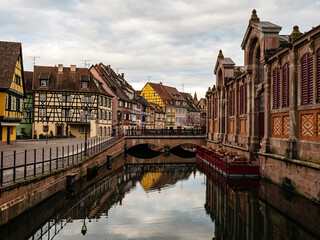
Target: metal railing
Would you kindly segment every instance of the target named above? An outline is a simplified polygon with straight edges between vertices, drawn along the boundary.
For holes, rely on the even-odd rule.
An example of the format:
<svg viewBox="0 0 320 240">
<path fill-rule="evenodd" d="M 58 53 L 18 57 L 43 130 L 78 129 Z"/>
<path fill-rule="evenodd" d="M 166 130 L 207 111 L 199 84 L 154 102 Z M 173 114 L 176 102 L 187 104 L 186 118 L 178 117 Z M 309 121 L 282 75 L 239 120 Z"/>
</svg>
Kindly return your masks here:
<svg viewBox="0 0 320 240">
<path fill-rule="evenodd" d="M 205 135 L 205 131 L 202 129 L 129 129 L 126 131 L 126 135 L 129 136 L 203 136 Z"/>
<path fill-rule="evenodd" d="M 101 138 L 92 139 L 87 142 L 87 149 L 86 151 L 83 144 L 70 145 L 52 148 L 53 147 L 40 149 L 26 150 L 17 153 L 14 149 L 13 154 L 4 156 L 4 152 L 1 150 L 0 157 L 0 186 L 11 183 L 14 183 L 20 180 L 24 180 L 38 176 L 45 175 L 43 174 L 67 167 L 80 162 L 106 148 L 118 140 L 124 137 L 124 133 L 115 137 L 105 140 Z"/>
</svg>

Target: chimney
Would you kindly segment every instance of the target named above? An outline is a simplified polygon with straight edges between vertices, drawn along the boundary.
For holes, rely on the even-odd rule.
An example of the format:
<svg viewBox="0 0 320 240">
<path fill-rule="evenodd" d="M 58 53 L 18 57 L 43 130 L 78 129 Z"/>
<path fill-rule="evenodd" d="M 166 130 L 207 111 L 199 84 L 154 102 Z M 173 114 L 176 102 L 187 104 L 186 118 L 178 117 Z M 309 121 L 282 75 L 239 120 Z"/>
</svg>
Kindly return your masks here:
<svg viewBox="0 0 320 240">
<path fill-rule="evenodd" d="M 121 76 L 123 80 L 124 78 L 124 73 L 121 73 Z"/>
<path fill-rule="evenodd" d="M 110 70 L 110 67 L 111 69 L 110 65 L 107 65 L 108 73 L 112 72 Z"/>
<path fill-rule="evenodd" d="M 75 73 L 76 71 L 76 65 L 70 65 L 70 71 L 71 73 Z"/>
<path fill-rule="evenodd" d="M 160 86 L 162 86 L 162 82 L 160 82 Z"/>
<path fill-rule="evenodd" d="M 63 64 L 58 64 L 58 74 L 63 74 Z"/>
</svg>

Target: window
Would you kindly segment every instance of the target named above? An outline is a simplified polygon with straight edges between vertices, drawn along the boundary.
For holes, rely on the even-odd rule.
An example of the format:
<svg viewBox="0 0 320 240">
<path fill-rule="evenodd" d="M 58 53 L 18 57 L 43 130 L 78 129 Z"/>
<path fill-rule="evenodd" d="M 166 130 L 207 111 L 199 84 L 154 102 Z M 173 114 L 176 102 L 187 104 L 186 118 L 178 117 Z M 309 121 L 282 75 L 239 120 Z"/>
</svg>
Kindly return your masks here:
<svg viewBox="0 0 320 240">
<path fill-rule="evenodd" d="M 229 94 L 230 94 L 229 97 L 229 115 L 232 116 L 234 115 L 234 100 L 235 90 L 231 90 Z"/>
<path fill-rule="evenodd" d="M 39 116 L 41 117 L 45 117 L 46 115 L 46 109 L 40 109 L 39 107 Z"/>
<path fill-rule="evenodd" d="M 107 111 L 104 111 L 104 120 L 107 120 Z"/>
<path fill-rule="evenodd" d="M 82 98 L 82 102 L 88 103 L 91 102 L 91 97 L 90 96 L 86 96 Z"/>
<path fill-rule="evenodd" d="M 21 99 L 17 98 L 16 99 L 16 111 L 21 112 Z"/>
<path fill-rule="evenodd" d="M 45 93 L 41 93 L 40 96 L 40 101 L 46 101 L 46 94 Z"/>
<path fill-rule="evenodd" d="M 317 71 L 316 69 L 317 73 L 317 102 L 320 103 L 320 49 L 319 49 L 316 54 L 317 62 Z"/>
<path fill-rule="evenodd" d="M 21 84 L 21 80 L 20 76 L 16 75 L 15 74 L 15 78 L 14 82 L 19 85 Z"/>
<path fill-rule="evenodd" d="M 108 120 L 111 120 L 111 112 L 108 112 Z"/>
<path fill-rule="evenodd" d="M 43 125 L 43 132 L 48 132 L 49 130 L 49 129 L 48 125 Z"/>
<path fill-rule="evenodd" d="M 283 67 L 282 74 L 283 79 L 282 80 L 282 107 L 289 107 L 289 63 L 285 63 Z"/>
<path fill-rule="evenodd" d="M 301 97 L 301 103 L 302 105 L 311 104 L 313 100 L 313 58 L 312 54 L 308 53 L 302 57 L 301 62 L 301 77 L 302 81 L 301 92 L 302 96 Z"/>
<path fill-rule="evenodd" d="M 86 81 L 82 81 L 81 84 L 81 88 L 86 89 L 88 88 L 88 82 Z"/>
<path fill-rule="evenodd" d="M 219 98 L 215 97 L 214 112 L 214 117 L 217 118 L 218 116 L 218 99 Z"/>
<path fill-rule="evenodd" d="M 47 79 L 40 79 L 40 86 L 43 87 L 47 87 Z"/>
<path fill-rule="evenodd" d="M 279 68 L 275 68 L 273 72 L 273 109 L 278 109 L 280 106 L 280 70 Z"/>
<path fill-rule="evenodd" d="M 247 111 L 247 86 L 246 84 L 240 87 L 240 114 L 245 114 Z"/>
<path fill-rule="evenodd" d="M 108 107 L 111 108 L 111 106 L 112 100 L 110 99 L 108 99 Z"/>
</svg>

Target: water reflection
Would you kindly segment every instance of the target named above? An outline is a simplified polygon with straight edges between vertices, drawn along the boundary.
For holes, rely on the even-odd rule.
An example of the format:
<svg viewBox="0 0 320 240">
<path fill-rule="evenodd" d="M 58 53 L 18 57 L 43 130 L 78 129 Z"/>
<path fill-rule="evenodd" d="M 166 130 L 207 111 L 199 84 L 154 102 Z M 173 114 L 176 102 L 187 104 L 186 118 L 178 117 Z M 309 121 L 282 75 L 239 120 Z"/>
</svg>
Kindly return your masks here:
<svg viewBox="0 0 320 240">
<path fill-rule="evenodd" d="M 248 180 L 236 180 L 228 181 L 199 161 L 198 160 L 197 165 L 200 170 L 206 174 L 206 197 L 205 208 L 214 223 L 215 228 L 214 235 L 216 240 L 235 239 L 245 239 L 249 240 L 262 239 L 268 240 L 277 239 L 307 239 L 313 240 L 320 239 L 320 210 L 319 205 L 301 197 L 265 180 L 260 180 L 258 186 L 256 181 Z"/>
<path fill-rule="evenodd" d="M 143 160 L 133 157 L 121 158 L 118 168 L 113 167 L 113 171 L 105 177 L 106 168 L 102 168 L 98 171 L 98 175 L 92 179 L 83 179 L 72 186 L 68 193 L 60 193 L 0 229 L 0 239 L 131 239 L 249 239 L 271 239 L 320 239 L 320 206 L 266 181 L 256 180 L 231 181 L 226 179 L 194 159 L 183 159 L 176 156 L 161 156 L 156 158 Z"/>
</svg>

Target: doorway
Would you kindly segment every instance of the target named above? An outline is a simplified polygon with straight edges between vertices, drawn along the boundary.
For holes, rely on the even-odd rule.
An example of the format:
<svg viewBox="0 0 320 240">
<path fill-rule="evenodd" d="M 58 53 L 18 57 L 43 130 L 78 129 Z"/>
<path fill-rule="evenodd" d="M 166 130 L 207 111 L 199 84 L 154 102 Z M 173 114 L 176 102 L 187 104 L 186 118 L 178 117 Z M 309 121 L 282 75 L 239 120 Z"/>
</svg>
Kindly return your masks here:
<svg viewBox="0 0 320 240">
<path fill-rule="evenodd" d="M 57 136 L 61 136 L 62 138 L 63 134 L 63 125 L 57 125 L 56 128 L 56 134 Z"/>
<path fill-rule="evenodd" d="M 10 144 L 10 133 L 11 127 L 9 126 L 7 126 L 7 144 Z"/>
</svg>

